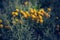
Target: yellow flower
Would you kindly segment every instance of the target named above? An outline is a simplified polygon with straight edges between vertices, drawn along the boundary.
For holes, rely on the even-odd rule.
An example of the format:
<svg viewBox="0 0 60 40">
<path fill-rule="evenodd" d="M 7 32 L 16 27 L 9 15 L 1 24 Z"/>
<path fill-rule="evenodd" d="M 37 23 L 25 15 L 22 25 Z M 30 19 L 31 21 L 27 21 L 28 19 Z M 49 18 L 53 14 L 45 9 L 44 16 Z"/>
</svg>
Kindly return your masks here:
<svg viewBox="0 0 60 40">
<path fill-rule="evenodd" d="M 44 9 L 40 9 L 38 12 L 38 15 L 42 15 L 43 16 L 45 12 Z"/>
<path fill-rule="evenodd" d="M 31 15 L 32 19 L 36 19 L 36 16 L 32 14 Z"/>
<path fill-rule="evenodd" d="M 39 10 L 37 14 L 40 15 L 42 15 L 43 17 L 44 13 L 41 13 Z"/>
<path fill-rule="evenodd" d="M 20 13 L 23 15 L 26 13 L 22 10 L 20 10 Z"/>
<path fill-rule="evenodd" d="M 45 16 L 48 18 L 51 16 L 47 13 L 45 13 Z"/>
<path fill-rule="evenodd" d="M 22 15 L 26 18 L 28 18 L 27 14 Z"/>
<path fill-rule="evenodd" d="M 44 18 L 40 15 L 39 14 L 39 19 L 43 20 L 41 19 Z"/>
<path fill-rule="evenodd" d="M 20 10 L 20 13 L 23 13 L 23 10 Z"/>
<path fill-rule="evenodd" d="M 50 13 L 51 9 L 51 8 L 47 8 L 47 9 Z"/>
<path fill-rule="evenodd" d="M 45 13 L 44 9 L 42 9 L 38 10 L 42 13 Z"/>
<path fill-rule="evenodd" d="M 30 12 L 33 13 L 34 13 L 34 11 L 31 7 L 30 9 Z"/>
<path fill-rule="evenodd" d="M 38 11 L 37 13 L 39 16 L 41 12 Z"/>
<path fill-rule="evenodd" d="M 39 19 L 41 20 L 38 22 L 43 23 L 43 20 Z"/>
<path fill-rule="evenodd" d="M 23 17 L 27 18 L 28 16 L 26 15 L 29 15 L 28 12 L 24 12 L 23 10 L 20 10 L 20 12 L 23 16 Z"/>
<path fill-rule="evenodd" d="M 0 18 L 0 23 L 2 23 L 2 20 Z"/>
<path fill-rule="evenodd" d="M 0 24 L 0 28 L 3 28 L 3 24 Z"/>
<path fill-rule="evenodd" d="M 25 12 L 29 18 L 30 15 L 28 11 Z"/>
<path fill-rule="evenodd" d="M 19 9 L 16 9 L 16 12 L 19 12 Z"/>
<path fill-rule="evenodd" d="M 28 5 L 28 1 L 27 1 L 23 4 Z"/>
<path fill-rule="evenodd" d="M 12 11 L 12 15 L 15 15 L 14 11 L 13 13 Z"/>
<path fill-rule="evenodd" d="M 38 10 L 34 9 L 34 13 L 38 12 L 36 11 Z"/>
<path fill-rule="evenodd" d="M 15 12 L 15 15 L 18 16 L 18 14 L 19 13 Z"/>
<path fill-rule="evenodd" d="M 13 17 L 14 16 L 18 16 L 18 13 L 16 12 L 12 12 Z"/>
</svg>

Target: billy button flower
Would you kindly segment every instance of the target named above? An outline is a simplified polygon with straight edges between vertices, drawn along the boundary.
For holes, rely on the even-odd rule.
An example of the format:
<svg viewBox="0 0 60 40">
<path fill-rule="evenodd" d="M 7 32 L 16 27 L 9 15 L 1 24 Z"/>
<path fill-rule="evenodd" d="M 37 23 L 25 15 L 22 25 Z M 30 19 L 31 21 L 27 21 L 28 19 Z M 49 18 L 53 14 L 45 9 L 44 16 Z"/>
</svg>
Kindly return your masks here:
<svg viewBox="0 0 60 40">
<path fill-rule="evenodd" d="M 0 18 L 0 23 L 2 23 L 3 22 Z"/>
<path fill-rule="evenodd" d="M 47 8 L 48 12 L 52 11 L 51 10 L 51 8 Z"/>
<path fill-rule="evenodd" d="M 45 13 L 44 9 L 42 9 L 38 10 L 42 13 Z"/>
<path fill-rule="evenodd" d="M 38 12 L 36 11 L 38 10 L 34 9 L 34 13 Z"/>
<path fill-rule="evenodd" d="M 22 10 L 20 10 L 20 12 L 23 16 L 23 17 L 27 18 L 28 17 L 26 13 Z"/>
<path fill-rule="evenodd" d="M 42 15 L 43 16 L 45 12 L 44 9 L 40 9 L 38 12 L 38 14 Z"/>
<path fill-rule="evenodd" d="M 36 19 L 36 16 L 32 14 L 31 15 L 32 20 Z"/>
<path fill-rule="evenodd" d="M 29 18 L 30 14 L 27 10 L 25 13 L 26 13 Z"/>
<path fill-rule="evenodd" d="M 34 13 L 34 12 L 33 8 L 28 9 L 30 10 L 30 13 Z"/>
<path fill-rule="evenodd" d="M 38 15 L 39 19 L 42 20 L 44 18 L 40 15 Z"/>
<path fill-rule="evenodd" d="M 23 13 L 25 11 L 21 10 L 20 9 L 20 13 Z"/>
<path fill-rule="evenodd" d="M 16 12 L 19 12 L 19 9 L 16 9 Z"/>
<path fill-rule="evenodd" d="M 24 15 L 26 13 L 22 10 L 20 10 L 20 14 Z"/>
<path fill-rule="evenodd" d="M 15 15 L 14 11 L 13 13 L 12 11 L 12 15 Z"/>
<path fill-rule="evenodd" d="M 43 23 L 43 20 L 40 19 L 39 22 L 42 23 Z"/>
<path fill-rule="evenodd" d="M 24 12 L 23 15 L 23 17 L 28 18 L 27 14 Z"/>
<path fill-rule="evenodd" d="M 3 24 L 0 24 L 0 28 L 3 28 Z"/>
<path fill-rule="evenodd" d="M 37 15 L 37 11 L 38 10 L 34 9 L 34 13 L 32 14 Z"/>
<path fill-rule="evenodd" d="M 15 16 L 13 17 L 18 16 L 18 12 L 12 12 L 12 15 Z"/>
<path fill-rule="evenodd" d="M 45 13 L 45 16 L 48 18 L 51 16 L 47 13 Z"/>
<path fill-rule="evenodd" d="M 19 13 L 15 12 L 15 15 L 18 16 L 18 14 Z"/>
</svg>

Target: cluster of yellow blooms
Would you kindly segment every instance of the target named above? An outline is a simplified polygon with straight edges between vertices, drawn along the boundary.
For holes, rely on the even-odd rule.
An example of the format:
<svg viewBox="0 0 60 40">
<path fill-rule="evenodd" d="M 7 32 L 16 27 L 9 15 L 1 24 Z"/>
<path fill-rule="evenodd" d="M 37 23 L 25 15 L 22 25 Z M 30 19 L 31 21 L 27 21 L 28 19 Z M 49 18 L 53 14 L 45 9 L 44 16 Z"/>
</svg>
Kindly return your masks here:
<svg viewBox="0 0 60 40">
<path fill-rule="evenodd" d="M 17 8 L 15 12 L 12 12 L 13 17 L 18 16 L 18 14 L 19 10 Z"/>
<path fill-rule="evenodd" d="M 4 27 L 3 26 L 5 27 L 3 28 L 9 29 L 11 29 L 10 26 L 5 26 L 2 24 L 3 22 L 2 18 L 1 20 L 0 18 L 0 28 L 2 28 Z"/>
<path fill-rule="evenodd" d="M 0 21 L 0 28 L 4 28 L 3 27 L 2 21 L 3 22 L 1 18 Z"/>
<path fill-rule="evenodd" d="M 19 12 L 19 8 L 18 10 L 17 8 L 15 12 L 12 12 L 13 17 L 14 16 L 18 16 L 18 12 L 25 18 L 29 18 L 29 16 L 32 20 L 36 20 L 37 23 L 43 23 L 43 16 L 46 16 L 48 19 L 50 16 L 48 12 L 45 12 L 45 10 L 43 8 L 39 10 L 38 10 L 31 8 L 30 7 L 29 11 L 25 11 L 21 10 Z M 48 9 L 49 13 L 51 10 L 49 7 Z"/>
</svg>

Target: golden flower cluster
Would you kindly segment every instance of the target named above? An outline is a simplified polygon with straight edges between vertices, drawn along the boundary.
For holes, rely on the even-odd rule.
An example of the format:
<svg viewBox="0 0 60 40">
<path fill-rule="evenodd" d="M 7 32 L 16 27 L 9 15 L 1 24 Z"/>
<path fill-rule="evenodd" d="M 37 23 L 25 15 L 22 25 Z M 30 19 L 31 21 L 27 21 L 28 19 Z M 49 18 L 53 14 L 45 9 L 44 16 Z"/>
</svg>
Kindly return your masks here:
<svg viewBox="0 0 60 40">
<path fill-rule="evenodd" d="M 0 28 L 12 29 L 9 27 L 11 26 L 4 26 L 3 21 L 4 20 L 0 19 Z"/>
<path fill-rule="evenodd" d="M 37 9 L 30 8 L 29 11 L 25 11 L 21 10 L 19 11 L 17 8 L 15 12 L 12 12 L 13 17 L 14 16 L 18 16 L 18 11 L 24 18 L 28 18 L 26 19 L 31 18 L 32 20 L 36 20 L 37 23 L 43 23 L 43 18 L 44 16 L 48 18 L 50 17 L 49 13 L 46 12 L 43 8 L 39 10 L 35 10 Z M 49 9 L 48 7 L 48 11 L 51 11 L 50 7 Z"/>
<path fill-rule="evenodd" d="M 3 22 L 1 18 L 0 21 L 0 28 L 4 28 L 3 27 L 2 21 Z"/>
<path fill-rule="evenodd" d="M 13 17 L 18 16 L 19 9 L 16 9 L 16 11 L 12 12 Z"/>
</svg>

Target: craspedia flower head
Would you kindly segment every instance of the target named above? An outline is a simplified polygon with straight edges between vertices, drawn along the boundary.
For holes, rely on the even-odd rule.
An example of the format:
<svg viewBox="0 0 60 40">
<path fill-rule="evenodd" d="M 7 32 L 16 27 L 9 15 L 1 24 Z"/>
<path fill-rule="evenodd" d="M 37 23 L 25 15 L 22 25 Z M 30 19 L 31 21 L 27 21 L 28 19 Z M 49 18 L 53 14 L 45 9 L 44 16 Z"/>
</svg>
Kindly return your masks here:
<svg viewBox="0 0 60 40">
<path fill-rule="evenodd" d="M 32 14 L 31 13 L 31 18 L 34 19 L 36 19 L 36 16 Z"/>
<path fill-rule="evenodd" d="M 16 12 L 19 12 L 19 9 L 16 9 Z"/>
<path fill-rule="evenodd" d="M 24 18 L 28 18 L 27 14 L 25 12 L 23 15 Z"/>
<path fill-rule="evenodd" d="M 21 15 L 22 14 L 24 14 L 26 13 L 22 10 L 20 10 Z"/>
<path fill-rule="evenodd" d="M 45 13 L 45 16 L 48 18 L 50 18 L 50 15 L 47 13 Z"/>
<path fill-rule="evenodd" d="M 34 9 L 34 13 L 38 12 L 36 11 L 38 10 Z"/>
<path fill-rule="evenodd" d="M 3 22 L 1 18 L 0 21 L 1 24 Z"/>
<path fill-rule="evenodd" d="M 12 15 L 15 16 L 13 17 L 18 16 L 18 12 L 12 12 Z"/>
<path fill-rule="evenodd" d="M 51 8 L 47 8 L 47 9 L 50 13 L 51 9 Z"/>
<path fill-rule="evenodd" d="M 0 24 L 0 28 L 3 28 L 3 24 Z"/>
<path fill-rule="evenodd" d="M 40 19 L 39 22 L 42 23 L 43 23 L 43 20 Z"/>
<path fill-rule="evenodd" d="M 15 15 L 18 16 L 18 12 L 15 12 Z"/>
<path fill-rule="evenodd" d="M 38 18 L 42 20 L 43 18 L 41 15 L 37 16 L 40 17 Z"/>
<path fill-rule="evenodd" d="M 44 13 L 41 13 L 39 10 L 37 14 L 40 15 L 44 16 Z"/>
<path fill-rule="evenodd" d="M 30 8 L 30 13 L 34 13 L 34 12 L 33 8 Z"/>
<path fill-rule="evenodd" d="M 12 15 L 14 15 L 14 12 L 12 12 Z"/>
<path fill-rule="evenodd" d="M 25 13 L 26 13 L 29 18 L 30 14 L 27 10 Z"/>
<path fill-rule="evenodd" d="M 45 13 L 44 9 L 43 8 L 39 10 L 41 13 Z"/>
</svg>

